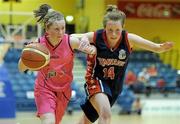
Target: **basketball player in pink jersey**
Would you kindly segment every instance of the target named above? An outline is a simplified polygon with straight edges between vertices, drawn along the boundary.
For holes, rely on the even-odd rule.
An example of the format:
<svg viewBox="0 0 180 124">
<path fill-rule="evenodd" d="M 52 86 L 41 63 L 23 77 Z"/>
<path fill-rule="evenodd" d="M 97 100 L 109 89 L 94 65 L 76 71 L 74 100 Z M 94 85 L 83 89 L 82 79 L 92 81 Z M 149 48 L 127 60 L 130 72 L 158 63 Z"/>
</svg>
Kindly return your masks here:
<svg viewBox="0 0 180 124">
<path fill-rule="evenodd" d="M 65 23 L 64 16 L 60 13 L 54 10 L 47 4 L 44 4 L 39 7 L 39 9 L 34 11 L 35 17 L 38 19 L 37 22 L 41 22 L 44 26 L 45 30 L 45 34 L 37 41 L 44 45 L 49 49 L 50 53 L 50 60 L 49 64 L 38 71 L 37 77 L 35 81 L 35 87 L 34 91 L 35 96 L 35 100 L 37 108 L 37 116 L 40 117 L 42 124 L 60 124 L 61 121 L 66 109 L 68 103 L 71 97 L 71 83 L 73 79 L 72 68 L 73 70 L 74 49 L 79 50 L 88 54 L 96 54 L 96 48 L 90 44 L 88 40 L 85 37 L 80 40 L 77 38 L 65 34 Z M 20 58 L 19 63 L 19 71 L 23 71 L 27 70 Z"/>
</svg>

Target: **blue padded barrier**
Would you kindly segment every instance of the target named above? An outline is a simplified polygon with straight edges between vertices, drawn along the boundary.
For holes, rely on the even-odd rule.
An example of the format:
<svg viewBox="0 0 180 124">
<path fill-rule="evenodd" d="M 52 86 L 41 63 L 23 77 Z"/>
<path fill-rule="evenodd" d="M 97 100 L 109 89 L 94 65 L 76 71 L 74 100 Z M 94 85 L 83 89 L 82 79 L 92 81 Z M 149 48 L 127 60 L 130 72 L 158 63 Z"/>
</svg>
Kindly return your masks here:
<svg viewBox="0 0 180 124">
<path fill-rule="evenodd" d="M 14 94 L 12 90 L 11 83 L 9 81 L 5 80 L 0 80 L 0 118 L 15 118 L 15 110 L 16 112 L 15 99 Z"/>
</svg>

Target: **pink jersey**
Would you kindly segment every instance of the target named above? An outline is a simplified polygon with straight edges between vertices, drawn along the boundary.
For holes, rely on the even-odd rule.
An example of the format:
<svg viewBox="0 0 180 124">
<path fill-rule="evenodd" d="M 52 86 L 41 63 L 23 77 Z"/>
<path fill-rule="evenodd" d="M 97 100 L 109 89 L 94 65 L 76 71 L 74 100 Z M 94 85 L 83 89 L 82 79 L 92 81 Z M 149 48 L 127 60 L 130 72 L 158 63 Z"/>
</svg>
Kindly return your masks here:
<svg viewBox="0 0 180 124">
<path fill-rule="evenodd" d="M 39 85 L 44 86 L 54 91 L 63 91 L 70 87 L 71 83 L 73 79 L 72 68 L 73 70 L 73 65 L 74 53 L 71 48 L 69 41 L 69 36 L 66 34 L 65 34 L 61 42 L 56 46 L 52 46 L 51 43 L 47 40 L 46 36 L 41 37 L 40 39 L 40 43 L 44 44 L 49 50 L 50 52 L 50 63 L 38 72 L 38 74 L 36 80 L 36 85 Z"/>
</svg>

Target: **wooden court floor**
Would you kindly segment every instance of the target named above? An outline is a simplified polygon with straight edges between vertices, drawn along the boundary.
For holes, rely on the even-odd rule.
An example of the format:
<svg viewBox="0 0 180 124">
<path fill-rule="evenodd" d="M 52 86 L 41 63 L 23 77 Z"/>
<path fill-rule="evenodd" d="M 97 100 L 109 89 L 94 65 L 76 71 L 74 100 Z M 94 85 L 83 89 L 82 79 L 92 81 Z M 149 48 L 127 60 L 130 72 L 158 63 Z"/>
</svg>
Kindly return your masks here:
<svg viewBox="0 0 180 124">
<path fill-rule="evenodd" d="M 112 123 L 110 124 L 180 124 L 180 115 L 155 115 L 140 115 L 142 116 L 136 115 L 118 115 L 117 113 L 113 113 L 112 119 Z M 17 115 L 16 119 L 0 119 L 0 124 L 41 124 L 38 118 L 36 117 L 34 112 L 26 112 L 28 113 L 22 112 L 24 113 L 19 113 L 15 114 Z M 61 124 L 77 124 L 78 121 L 81 116 L 82 113 L 80 112 L 76 112 L 72 114 L 74 115 L 65 115 Z M 95 124 L 97 124 L 96 122 Z"/>
</svg>

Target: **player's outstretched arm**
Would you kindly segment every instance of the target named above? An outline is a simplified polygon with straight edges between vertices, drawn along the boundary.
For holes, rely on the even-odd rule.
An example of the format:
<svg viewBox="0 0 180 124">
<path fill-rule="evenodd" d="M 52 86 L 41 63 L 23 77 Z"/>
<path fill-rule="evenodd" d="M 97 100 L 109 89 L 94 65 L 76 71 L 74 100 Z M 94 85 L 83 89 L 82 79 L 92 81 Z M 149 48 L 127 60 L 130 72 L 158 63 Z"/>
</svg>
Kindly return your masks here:
<svg viewBox="0 0 180 124">
<path fill-rule="evenodd" d="M 153 42 L 143 38 L 135 34 L 129 33 L 128 35 L 128 39 L 131 44 L 140 48 L 146 49 L 147 50 L 152 51 L 156 53 L 160 53 L 168 51 L 171 49 L 172 49 L 173 45 L 173 42 L 169 42 L 159 43 L 161 44 L 155 43 Z"/>
<path fill-rule="evenodd" d="M 70 38 L 70 42 L 72 49 L 76 49 L 85 53 L 90 54 L 96 54 L 96 47 L 93 45 L 91 45 L 89 40 L 86 35 L 83 35 L 83 37 L 79 38 L 72 36 Z"/>
<path fill-rule="evenodd" d="M 79 39 L 80 40 L 82 39 L 80 38 L 87 37 L 88 39 L 89 44 L 90 43 L 94 43 L 93 39 L 94 35 L 94 32 L 87 32 L 89 33 L 77 34 L 72 34 L 69 36 L 74 37 L 75 37 Z"/>
</svg>

